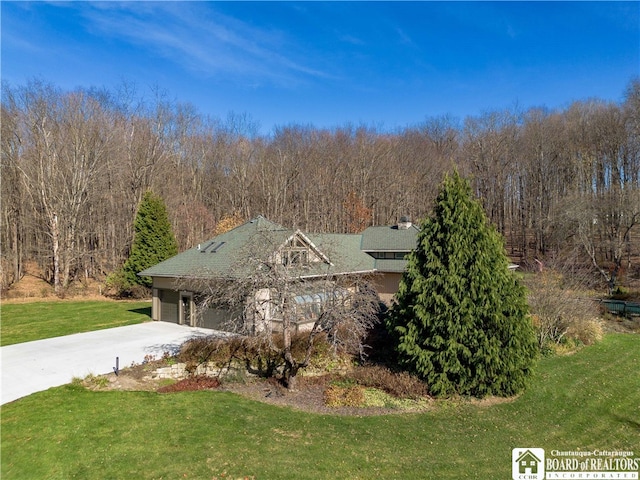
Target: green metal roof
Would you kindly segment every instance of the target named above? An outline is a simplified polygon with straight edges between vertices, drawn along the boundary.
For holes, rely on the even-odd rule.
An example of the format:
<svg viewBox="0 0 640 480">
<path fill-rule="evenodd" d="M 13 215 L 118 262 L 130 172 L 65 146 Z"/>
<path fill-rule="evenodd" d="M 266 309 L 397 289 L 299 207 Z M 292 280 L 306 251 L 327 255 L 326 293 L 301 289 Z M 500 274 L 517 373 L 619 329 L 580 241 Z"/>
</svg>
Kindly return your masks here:
<svg viewBox="0 0 640 480">
<path fill-rule="evenodd" d="M 396 226 L 375 226 L 367 228 L 362 234 L 362 240 L 361 249 L 366 252 L 396 251 L 401 252 L 408 252 L 416 248 L 417 236 L 420 229 L 412 224 L 408 229 L 400 229 Z"/>
<path fill-rule="evenodd" d="M 314 262 L 302 267 L 295 273 L 303 277 L 374 271 L 374 260 L 360 249 L 361 235 L 324 234 L 306 235 L 291 229 L 287 229 L 260 216 L 236 228 L 138 273 L 143 276 L 179 278 L 185 277 L 238 278 L 248 276 L 252 267 L 249 260 L 256 252 L 262 255 L 273 253 L 297 233 L 304 239 L 309 240 L 320 256 L 324 255 L 329 261 Z M 266 247 L 269 251 L 259 252 Z"/>
</svg>

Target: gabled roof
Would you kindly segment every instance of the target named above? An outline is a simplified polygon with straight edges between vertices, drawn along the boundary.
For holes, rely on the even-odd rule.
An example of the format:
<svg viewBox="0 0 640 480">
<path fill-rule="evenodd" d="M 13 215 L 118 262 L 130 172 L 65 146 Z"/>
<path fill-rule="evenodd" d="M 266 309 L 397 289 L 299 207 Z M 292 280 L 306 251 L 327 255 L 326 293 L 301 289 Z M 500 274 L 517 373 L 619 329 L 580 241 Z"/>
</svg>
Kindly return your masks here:
<svg viewBox="0 0 640 480">
<path fill-rule="evenodd" d="M 301 267 L 296 274 L 304 277 L 323 276 L 329 274 L 341 274 L 359 272 L 370 272 L 374 270 L 374 260 L 360 250 L 360 235 L 305 235 L 297 230 L 287 229 L 260 216 L 225 233 L 198 245 L 139 273 L 142 276 L 178 278 L 192 276 L 218 278 L 240 278 L 250 274 L 251 265 L 249 260 L 252 254 L 258 252 L 261 256 L 270 255 L 286 245 L 288 241 L 297 236 L 317 255 L 319 261 Z M 271 251 L 259 252 L 266 248 Z"/>
<path fill-rule="evenodd" d="M 516 459 L 517 463 L 525 459 L 531 459 L 537 461 L 535 462 L 540 462 L 541 460 L 529 450 L 524 451 L 526 452 L 521 453 L 521 455 Z"/>
<path fill-rule="evenodd" d="M 366 252 L 380 252 L 384 251 L 393 252 L 409 252 L 416 247 L 417 236 L 420 229 L 414 225 L 410 225 L 408 229 L 402 229 L 395 226 L 375 226 L 367 228 L 362 234 L 362 240 L 361 249 Z"/>
<path fill-rule="evenodd" d="M 274 243 L 278 241 L 284 242 L 293 232 L 284 228 L 261 217 L 252 220 L 229 231 L 213 238 L 162 262 L 139 273 L 144 276 L 173 277 L 191 276 L 200 272 L 216 277 L 233 277 L 240 273 L 238 256 L 246 250 L 251 239 L 260 236 Z"/>
<path fill-rule="evenodd" d="M 375 266 L 374 259 L 369 255 L 362 251 L 360 247 L 361 243 L 361 235 L 357 234 L 309 234 L 308 236 L 318 248 L 326 254 L 336 266 L 336 270 L 340 270 L 344 272 L 370 272 L 374 270 Z"/>
</svg>

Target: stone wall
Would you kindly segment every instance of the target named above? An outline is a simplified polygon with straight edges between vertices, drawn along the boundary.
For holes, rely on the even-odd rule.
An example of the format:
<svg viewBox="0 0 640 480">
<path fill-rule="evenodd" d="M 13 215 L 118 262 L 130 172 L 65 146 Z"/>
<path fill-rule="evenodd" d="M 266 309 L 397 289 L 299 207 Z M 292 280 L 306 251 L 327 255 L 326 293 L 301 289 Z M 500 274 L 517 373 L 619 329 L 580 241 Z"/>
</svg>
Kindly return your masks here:
<svg viewBox="0 0 640 480">
<path fill-rule="evenodd" d="M 210 362 L 209 362 L 198 365 L 195 369 L 191 368 L 187 368 L 187 363 L 178 363 L 168 366 L 159 368 L 152 372 L 150 376 L 153 379 L 173 379 L 178 380 L 186 378 L 190 376 L 199 376 L 222 377 L 232 374 L 243 373 L 241 368 L 235 367 L 225 367 L 221 368 Z"/>
</svg>

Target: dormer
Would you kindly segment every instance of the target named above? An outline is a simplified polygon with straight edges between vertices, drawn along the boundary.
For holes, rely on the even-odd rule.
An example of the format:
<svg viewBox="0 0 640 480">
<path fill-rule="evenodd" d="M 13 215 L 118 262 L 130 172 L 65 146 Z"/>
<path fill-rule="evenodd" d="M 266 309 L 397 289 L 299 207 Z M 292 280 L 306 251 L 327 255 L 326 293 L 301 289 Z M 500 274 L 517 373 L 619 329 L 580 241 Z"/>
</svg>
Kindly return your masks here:
<svg viewBox="0 0 640 480">
<path fill-rule="evenodd" d="M 279 250 L 278 254 L 280 263 L 286 266 L 303 266 L 322 262 L 332 264 L 329 260 L 306 236 L 297 230 L 285 243 Z"/>
</svg>

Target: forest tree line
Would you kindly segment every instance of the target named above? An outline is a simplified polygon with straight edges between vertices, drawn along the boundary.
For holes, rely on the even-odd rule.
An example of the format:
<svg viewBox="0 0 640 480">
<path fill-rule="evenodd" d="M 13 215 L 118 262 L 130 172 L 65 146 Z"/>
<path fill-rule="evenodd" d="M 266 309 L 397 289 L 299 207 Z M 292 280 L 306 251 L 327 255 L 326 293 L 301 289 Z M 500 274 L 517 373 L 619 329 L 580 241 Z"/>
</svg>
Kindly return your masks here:
<svg viewBox="0 0 640 480">
<path fill-rule="evenodd" d="M 155 90 L 143 97 L 127 84 L 114 89 L 76 89 L 68 92 L 39 79 L 17 86 L 2 83 L 1 114 L 1 288 L 5 288 L 21 278 L 28 265 L 35 265 L 60 292 L 75 280 L 100 279 L 124 265 L 133 239 L 133 224 L 138 204 L 149 189 L 165 200 L 180 251 L 214 236 L 221 226 L 261 214 L 276 223 L 310 232 L 358 232 L 370 225 L 394 224 L 405 214 L 418 221 L 429 213 L 444 174 L 454 169 L 471 179 L 475 194 L 480 198 L 490 220 L 506 238 L 509 256 L 526 265 L 560 260 L 587 267 L 612 287 L 624 274 L 640 276 L 640 79 L 631 79 L 620 103 L 594 99 L 577 101 L 558 111 L 542 108 L 494 110 L 460 120 L 445 116 L 425 118 L 424 122 L 391 131 L 365 125 L 347 125 L 326 129 L 297 124 L 275 127 L 269 135 L 261 134 L 249 115 L 231 113 L 223 119 L 204 116 L 193 105 L 180 103 Z"/>
</svg>

